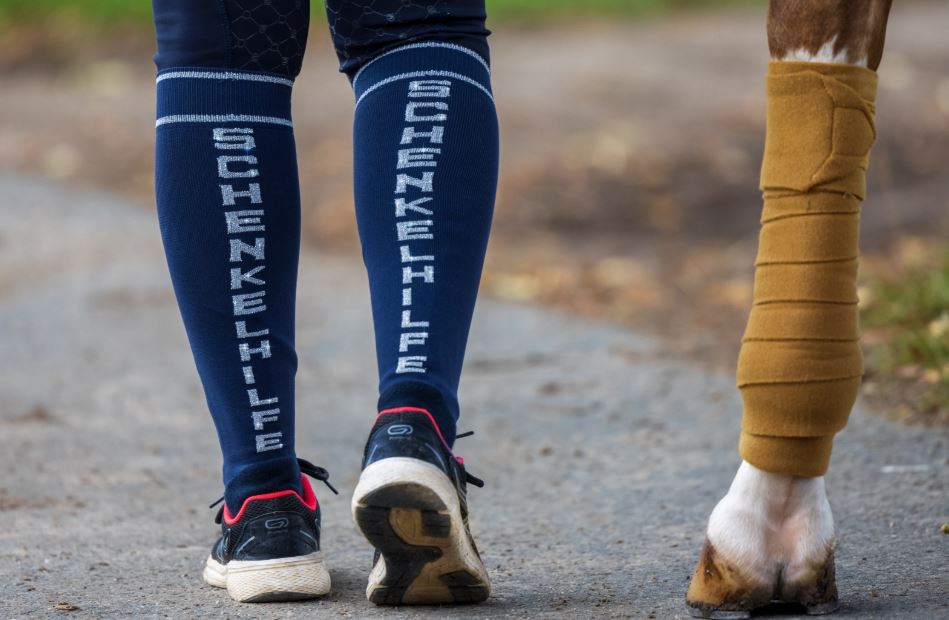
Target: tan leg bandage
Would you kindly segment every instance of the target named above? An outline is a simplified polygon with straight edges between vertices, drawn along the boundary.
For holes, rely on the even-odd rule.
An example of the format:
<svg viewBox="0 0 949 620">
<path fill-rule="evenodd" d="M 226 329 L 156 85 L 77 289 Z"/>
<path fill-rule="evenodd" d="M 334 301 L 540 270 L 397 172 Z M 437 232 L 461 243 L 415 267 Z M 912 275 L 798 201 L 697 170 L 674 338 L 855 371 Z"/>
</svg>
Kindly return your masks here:
<svg viewBox="0 0 949 620">
<path fill-rule="evenodd" d="M 876 72 L 852 65 L 771 61 L 767 79 L 767 133 L 761 179 L 764 202 L 755 277 L 754 300 L 739 358 L 737 376 L 744 404 L 740 452 L 744 460 L 765 471 L 811 477 L 823 475 L 827 468 L 834 434 L 844 427 L 856 397 L 862 373 L 862 357 L 859 342 L 856 286 L 860 202 L 865 197 L 865 174 L 874 134 L 874 103 L 877 81 Z"/>
</svg>

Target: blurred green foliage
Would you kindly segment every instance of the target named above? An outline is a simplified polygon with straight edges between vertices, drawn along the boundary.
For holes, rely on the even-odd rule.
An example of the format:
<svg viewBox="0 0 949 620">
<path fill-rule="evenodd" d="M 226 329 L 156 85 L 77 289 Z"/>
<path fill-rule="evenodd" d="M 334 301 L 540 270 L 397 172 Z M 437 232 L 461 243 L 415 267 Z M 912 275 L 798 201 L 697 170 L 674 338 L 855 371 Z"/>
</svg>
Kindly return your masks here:
<svg viewBox="0 0 949 620">
<path fill-rule="evenodd" d="M 890 337 L 870 351 L 869 365 L 879 370 L 888 371 L 907 366 L 918 368 L 930 377 L 933 388 L 923 405 L 934 408 L 949 407 L 949 251 L 938 268 L 917 268 L 898 279 L 878 281 L 872 284 L 870 300 L 863 312 L 863 322 L 867 327 L 884 329 Z"/>
<path fill-rule="evenodd" d="M 633 16 L 685 8 L 708 7 L 732 4 L 750 4 L 763 2 L 763 0 L 487 0 L 489 14 L 492 19 L 507 20 L 553 20 L 574 17 Z M 147 0 L 0 0 L 0 27 L 9 26 L 26 21 L 35 23 L 50 19 L 75 21 L 82 25 L 108 28 L 123 25 L 147 25 L 151 18 L 151 2 Z M 316 18 L 323 14 L 318 0 L 313 0 L 313 13 Z"/>
<path fill-rule="evenodd" d="M 78 21 L 84 25 L 105 27 L 130 24 L 148 24 L 151 19 L 151 2 L 147 0 L 0 0 L 0 28 L 26 21 L 42 24 L 44 20 L 69 21 Z"/>
</svg>

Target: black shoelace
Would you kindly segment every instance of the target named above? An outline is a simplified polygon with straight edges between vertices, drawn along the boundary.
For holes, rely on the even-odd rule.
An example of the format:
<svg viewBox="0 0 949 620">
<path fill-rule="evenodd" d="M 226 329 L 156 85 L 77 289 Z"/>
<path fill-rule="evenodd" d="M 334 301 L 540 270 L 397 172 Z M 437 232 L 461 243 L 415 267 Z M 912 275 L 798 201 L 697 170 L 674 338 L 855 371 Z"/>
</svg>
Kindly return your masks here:
<svg viewBox="0 0 949 620">
<path fill-rule="evenodd" d="M 457 461 L 457 457 L 456 460 L 461 468 L 465 478 L 465 482 L 474 486 L 481 488 L 485 487 L 485 482 L 481 479 L 469 473 L 466 468 L 463 462 Z M 456 440 L 472 436 L 476 433 L 473 430 L 462 433 L 456 435 Z"/>
<path fill-rule="evenodd" d="M 316 480 L 323 482 L 334 494 L 338 495 L 339 493 L 337 489 L 329 482 L 329 473 L 325 468 L 318 466 L 302 458 L 296 458 L 300 467 L 301 472 Z"/>
<path fill-rule="evenodd" d="M 302 458 L 297 458 L 301 473 L 305 474 L 314 479 L 322 482 L 335 494 L 339 494 L 338 490 L 329 482 L 329 472 L 324 468 L 316 465 Z M 215 519 L 215 524 L 221 524 L 223 517 L 224 507 L 222 504 L 217 513 Z M 224 501 L 225 497 L 223 496 L 208 506 L 213 508 Z"/>
</svg>

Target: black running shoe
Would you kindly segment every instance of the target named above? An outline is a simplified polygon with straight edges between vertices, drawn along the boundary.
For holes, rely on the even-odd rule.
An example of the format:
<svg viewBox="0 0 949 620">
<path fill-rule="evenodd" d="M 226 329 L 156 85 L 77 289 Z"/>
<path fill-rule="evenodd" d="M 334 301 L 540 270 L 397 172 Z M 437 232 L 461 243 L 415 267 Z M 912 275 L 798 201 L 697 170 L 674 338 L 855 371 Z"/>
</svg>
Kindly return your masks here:
<svg viewBox="0 0 949 620">
<path fill-rule="evenodd" d="M 465 482 L 480 486 L 484 483 L 466 472 L 462 460 L 452 454 L 432 416 L 424 409 L 405 407 L 381 411 L 370 434 L 364 455 L 363 469 L 351 503 L 357 527 L 377 551 L 367 589 L 367 599 L 379 605 L 472 603 L 486 600 L 490 590 L 489 579 L 469 529 Z"/>
<path fill-rule="evenodd" d="M 309 599 L 327 594 L 331 588 L 330 576 L 323 563 L 320 548 L 320 507 L 307 477 L 301 477 L 303 496 L 291 489 L 252 496 L 246 499 L 237 514 L 232 516 L 227 506 L 222 506 L 215 520 L 222 525 L 222 535 L 213 548 L 203 573 L 205 583 L 227 589 L 231 597 L 240 602 L 264 602 Z M 326 483 L 333 492 L 338 492 L 329 484 L 327 471 L 299 458 L 301 472 Z"/>
</svg>

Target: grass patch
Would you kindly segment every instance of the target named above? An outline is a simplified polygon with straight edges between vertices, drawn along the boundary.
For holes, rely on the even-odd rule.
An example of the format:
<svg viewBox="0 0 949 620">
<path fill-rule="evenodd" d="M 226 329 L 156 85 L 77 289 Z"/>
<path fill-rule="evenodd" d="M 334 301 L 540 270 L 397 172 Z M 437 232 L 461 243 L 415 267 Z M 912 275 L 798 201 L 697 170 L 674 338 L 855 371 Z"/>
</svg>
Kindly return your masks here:
<svg viewBox="0 0 949 620">
<path fill-rule="evenodd" d="M 521 20 L 546 21 L 577 17 L 634 17 L 676 9 L 762 3 L 764 0 L 486 0 L 491 21 Z M 23 23 L 38 24 L 50 20 L 59 22 L 66 21 L 85 26 L 108 29 L 113 27 L 134 25 L 147 26 L 151 21 L 151 2 L 147 0 L 0 0 L 0 29 Z M 321 1 L 312 0 L 312 12 L 314 19 L 321 19 L 324 14 Z"/>
<path fill-rule="evenodd" d="M 0 29 L 9 28 L 21 23 L 28 23 L 32 25 L 45 25 L 49 22 L 53 22 L 57 25 L 67 22 L 88 27 L 105 28 L 133 25 L 147 25 L 151 23 L 152 9 L 150 0 L 0 0 Z"/>
<path fill-rule="evenodd" d="M 880 342 L 869 349 L 868 364 L 871 371 L 897 372 L 902 375 L 919 379 L 926 387 L 920 405 L 923 409 L 931 411 L 949 408 L 949 251 L 935 268 L 914 268 L 899 279 L 879 280 L 871 284 L 869 300 L 863 311 L 863 323 L 868 329 L 878 330 L 881 336 Z"/>
</svg>

